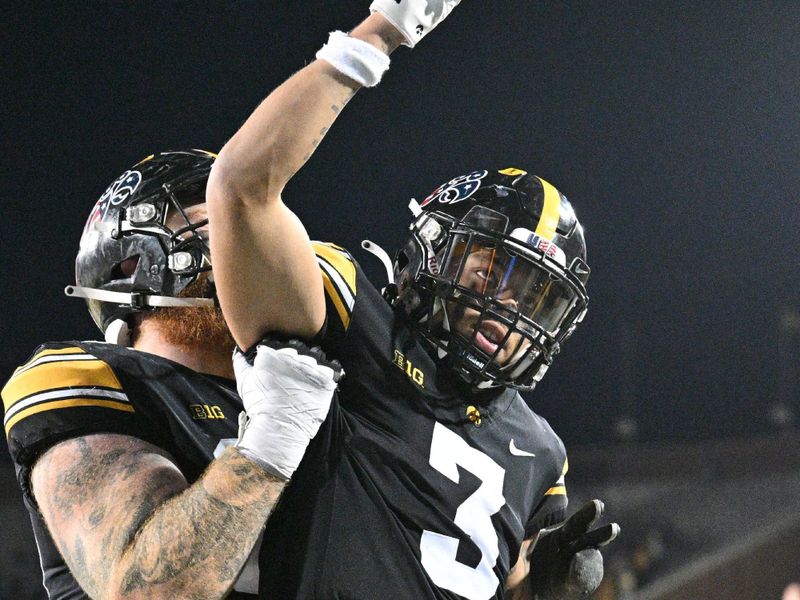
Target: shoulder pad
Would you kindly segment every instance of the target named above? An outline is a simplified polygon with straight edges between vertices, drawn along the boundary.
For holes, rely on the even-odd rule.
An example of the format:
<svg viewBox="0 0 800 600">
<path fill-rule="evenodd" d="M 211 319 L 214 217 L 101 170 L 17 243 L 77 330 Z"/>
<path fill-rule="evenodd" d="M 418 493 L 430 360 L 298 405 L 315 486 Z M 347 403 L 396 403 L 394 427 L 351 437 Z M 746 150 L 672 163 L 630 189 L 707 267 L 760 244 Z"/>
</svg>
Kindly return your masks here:
<svg viewBox="0 0 800 600">
<path fill-rule="evenodd" d="M 77 407 L 99 407 L 129 412 L 135 412 L 116 375 L 107 363 L 76 345 L 44 345 L 37 350 L 31 359 L 17 369 L 2 390 L 2 398 L 5 412 L 4 425 L 7 436 L 16 424 L 35 414 Z"/>
</svg>

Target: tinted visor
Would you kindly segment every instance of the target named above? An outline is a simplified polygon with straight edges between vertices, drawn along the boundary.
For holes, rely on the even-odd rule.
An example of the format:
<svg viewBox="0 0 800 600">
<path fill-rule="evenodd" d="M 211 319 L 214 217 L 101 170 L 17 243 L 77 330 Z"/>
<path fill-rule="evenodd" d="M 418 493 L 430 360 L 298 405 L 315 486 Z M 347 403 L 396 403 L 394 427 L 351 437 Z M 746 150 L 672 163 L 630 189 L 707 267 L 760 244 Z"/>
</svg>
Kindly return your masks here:
<svg viewBox="0 0 800 600">
<path fill-rule="evenodd" d="M 566 282 L 558 278 L 526 256 L 509 252 L 504 246 L 496 244 L 479 236 L 456 234 L 443 275 L 464 289 L 485 297 L 491 298 L 509 310 L 516 311 L 523 317 L 532 321 L 545 332 L 552 334 L 556 333 L 563 319 L 575 304 L 577 294 Z"/>
</svg>

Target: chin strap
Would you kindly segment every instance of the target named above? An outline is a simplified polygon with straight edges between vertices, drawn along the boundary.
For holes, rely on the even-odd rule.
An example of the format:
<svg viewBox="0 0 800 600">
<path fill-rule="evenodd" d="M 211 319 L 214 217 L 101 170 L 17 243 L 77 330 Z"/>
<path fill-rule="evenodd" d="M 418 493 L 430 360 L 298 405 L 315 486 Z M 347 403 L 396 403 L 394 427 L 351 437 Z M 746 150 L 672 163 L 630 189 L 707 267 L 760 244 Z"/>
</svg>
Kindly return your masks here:
<svg viewBox="0 0 800 600">
<path fill-rule="evenodd" d="M 452 333 L 450 325 L 448 313 L 444 306 L 444 301 L 438 296 L 434 298 L 433 305 L 433 310 L 430 317 L 432 317 L 440 311 L 442 312 L 442 330 L 446 333 L 448 348 L 452 338 Z M 437 346 L 437 355 L 439 359 L 443 359 L 447 356 L 449 352 L 447 348 L 441 346 Z"/>
<path fill-rule="evenodd" d="M 361 243 L 362 248 L 372 254 L 382 262 L 387 274 L 388 282 L 390 285 L 395 283 L 394 278 L 394 271 L 392 262 L 387 252 L 377 244 L 369 240 L 363 240 Z"/>
<path fill-rule="evenodd" d="M 137 308 L 160 307 L 196 307 L 201 306 L 212 307 L 216 305 L 214 299 L 208 298 L 182 298 L 144 294 L 140 292 L 118 292 L 70 285 L 65 287 L 64 293 L 69 297 L 76 297 L 96 300 L 124 305 L 129 305 Z M 124 320 L 116 319 L 108 324 L 104 332 L 106 342 L 122 346 L 130 346 L 130 330 L 128 325 Z"/>
<path fill-rule="evenodd" d="M 389 303 L 393 305 L 398 295 L 397 287 L 394 278 L 394 271 L 393 264 L 388 254 L 380 246 L 369 240 L 363 240 L 361 243 L 362 248 L 373 255 L 380 260 L 383 265 L 387 275 L 388 283 L 381 290 L 382 295 Z"/>
<path fill-rule="evenodd" d="M 141 292 L 118 292 L 70 285 L 65 287 L 64 293 L 70 297 L 77 297 L 132 306 L 136 308 L 159 307 L 194 307 L 201 306 L 212 307 L 216 305 L 213 298 L 185 298 L 145 294 Z"/>
<path fill-rule="evenodd" d="M 65 287 L 64 293 L 69 297 L 77 297 L 96 300 L 124 305 L 129 305 L 136 308 L 159 307 L 196 307 L 201 306 L 212 307 L 216 305 L 214 299 L 208 298 L 182 298 L 144 294 L 140 292 L 118 292 L 71 285 Z M 108 324 L 104 332 L 105 342 L 123 346 L 130 346 L 130 329 L 127 323 L 121 319 L 115 319 Z"/>
</svg>

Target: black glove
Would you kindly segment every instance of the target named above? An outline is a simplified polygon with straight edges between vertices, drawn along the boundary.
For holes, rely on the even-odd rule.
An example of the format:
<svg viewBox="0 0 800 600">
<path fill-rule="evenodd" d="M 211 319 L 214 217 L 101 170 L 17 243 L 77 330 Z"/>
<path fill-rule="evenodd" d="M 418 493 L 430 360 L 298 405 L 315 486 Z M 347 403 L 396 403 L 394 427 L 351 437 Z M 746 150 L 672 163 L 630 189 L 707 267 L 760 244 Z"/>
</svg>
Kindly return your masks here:
<svg viewBox="0 0 800 600">
<path fill-rule="evenodd" d="M 603 560 L 598 548 L 610 543 L 618 535 L 620 528 L 615 522 L 593 530 L 589 529 L 593 523 L 602 516 L 604 508 L 602 501 L 595 499 L 583 506 L 558 527 L 542 531 L 528 556 L 530 563 L 529 581 L 533 600 L 570 600 L 589 597 L 601 583 L 603 576 Z"/>
</svg>

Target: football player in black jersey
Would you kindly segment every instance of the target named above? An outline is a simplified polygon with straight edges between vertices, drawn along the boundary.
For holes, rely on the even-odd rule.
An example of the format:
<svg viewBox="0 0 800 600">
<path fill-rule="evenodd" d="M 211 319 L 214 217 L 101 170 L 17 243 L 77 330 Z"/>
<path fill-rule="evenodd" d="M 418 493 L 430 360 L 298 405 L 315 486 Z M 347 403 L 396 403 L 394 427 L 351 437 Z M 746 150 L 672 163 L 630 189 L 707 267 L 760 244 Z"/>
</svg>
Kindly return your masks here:
<svg viewBox="0 0 800 600">
<path fill-rule="evenodd" d="M 588 269 L 582 229 L 569 202 L 552 185 L 517 168 L 475 171 L 445 183 L 420 204 L 414 203 L 410 239 L 392 262 L 379 250 L 394 280 L 381 295 L 347 251 L 332 244 L 311 244 L 302 224 L 282 201 L 282 190 L 313 152 L 357 89 L 377 84 L 389 64 L 388 55 L 401 44 L 413 46 L 447 16 L 459 0 L 373 0 L 371 15 L 350 33 L 334 32 L 315 60 L 272 92 L 224 147 L 210 177 L 207 191 L 212 249 L 220 304 L 239 347 L 248 348 L 269 331 L 317 338 L 327 354 L 340 360 L 346 372 L 329 415 L 267 526 L 260 558 L 262 593 L 277 592 L 280 598 L 416 599 L 565 598 L 585 596 L 598 585 L 603 563 L 597 548 L 616 536 L 615 524 L 588 531 L 603 509 L 599 500 L 588 504 L 558 529 L 548 530 L 566 517 L 566 452 L 547 422 L 530 410 L 517 391 L 532 389 L 586 312 Z"/>
<path fill-rule="evenodd" d="M 231 353 L 234 345 L 219 309 L 214 306 L 203 192 L 215 155 L 198 150 L 154 154 L 126 171 L 110 185 L 95 206 L 85 226 L 76 263 L 77 285 L 67 287 L 67 294 L 86 298 L 94 320 L 106 336 L 107 343 L 78 341 L 44 344 L 16 371 L 3 389 L 4 427 L 40 553 L 43 581 L 49 598 L 199 598 L 254 597 L 258 589 L 257 540 L 287 480 L 327 412 L 335 380 L 334 371 L 296 343 L 261 347 L 251 366 L 240 359 L 235 368 L 242 401 L 235 391 Z M 246 427 L 240 428 L 238 420 L 243 407 L 249 412 Z M 243 569 L 252 550 L 253 562 Z"/>
</svg>

